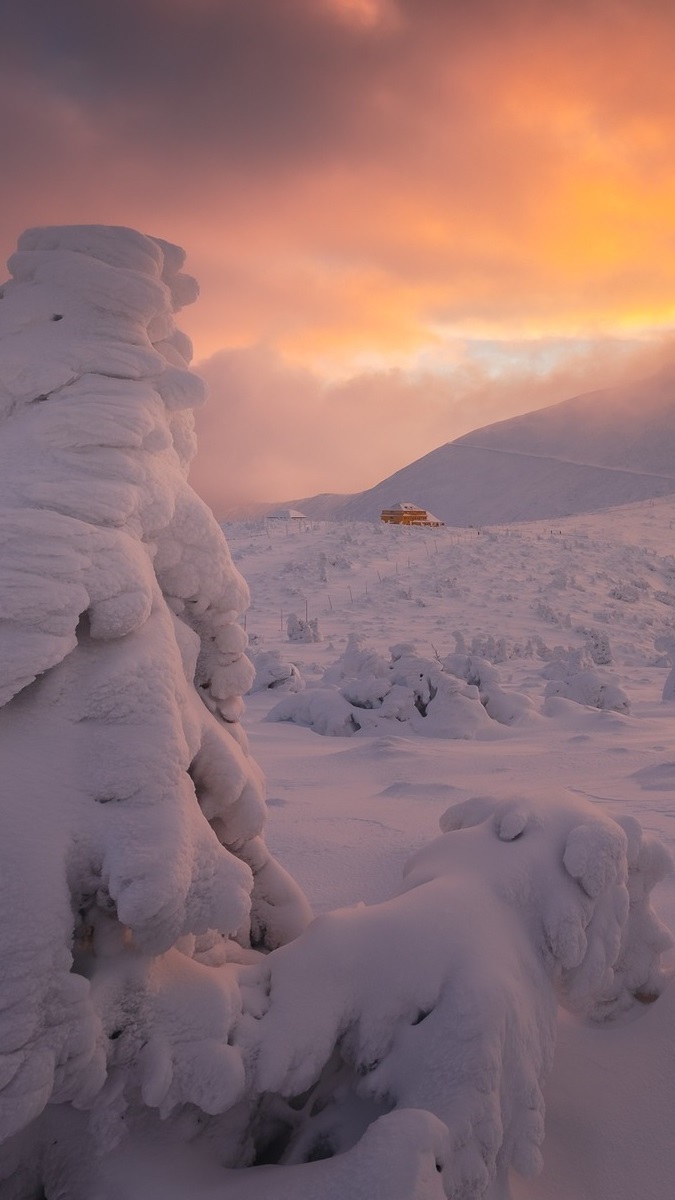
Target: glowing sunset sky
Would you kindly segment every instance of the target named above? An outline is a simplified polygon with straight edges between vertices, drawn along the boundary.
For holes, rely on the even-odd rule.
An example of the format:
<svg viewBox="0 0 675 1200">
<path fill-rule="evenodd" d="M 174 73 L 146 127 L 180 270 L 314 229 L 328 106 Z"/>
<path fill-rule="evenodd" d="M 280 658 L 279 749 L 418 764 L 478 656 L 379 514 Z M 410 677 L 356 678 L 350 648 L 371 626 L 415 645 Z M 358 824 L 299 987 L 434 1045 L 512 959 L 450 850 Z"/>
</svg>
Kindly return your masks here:
<svg viewBox="0 0 675 1200">
<path fill-rule="evenodd" d="M 540 0 L 90 0 L 30 0 L 5 6 L 0 22 L 3 184 L 0 251 L 5 261 L 24 226 L 98 222 L 131 225 L 185 245 L 203 297 L 178 320 L 195 342 L 195 360 L 212 385 L 213 401 L 200 420 L 203 441 L 194 481 L 217 510 L 242 500 L 294 498 L 321 490 L 359 490 L 467 430 L 629 376 L 645 374 L 670 358 L 675 304 L 675 18 L 670 0 Z"/>
</svg>

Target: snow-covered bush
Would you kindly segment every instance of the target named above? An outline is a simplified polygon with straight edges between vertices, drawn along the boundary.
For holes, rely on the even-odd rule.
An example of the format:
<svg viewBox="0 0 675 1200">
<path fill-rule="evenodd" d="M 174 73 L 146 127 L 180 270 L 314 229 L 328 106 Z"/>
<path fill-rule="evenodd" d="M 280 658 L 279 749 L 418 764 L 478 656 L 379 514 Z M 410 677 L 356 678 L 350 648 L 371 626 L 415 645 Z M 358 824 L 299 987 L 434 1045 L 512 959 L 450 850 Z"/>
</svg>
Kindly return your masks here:
<svg viewBox="0 0 675 1200">
<path fill-rule="evenodd" d="M 490 718 L 481 703 L 477 688 L 445 671 L 440 661 L 420 656 L 413 645 L 403 644 L 392 647 L 388 661 L 371 648 L 358 635 L 351 635 L 343 656 L 325 672 L 322 681 L 308 687 L 302 696 L 287 696 L 267 714 L 270 721 L 289 721 L 312 728 L 315 732 L 331 736 L 350 736 L 360 731 L 371 734 L 391 733 L 392 721 L 414 733 L 435 737 L 472 738 L 482 729 L 490 728 Z"/>
<path fill-rule="evenodd" d="M 473 637 L 469 648 L 461 632 L 455 631 L 453 635 L 455 642 L 455 653 L 459 655 L 469 654 L 473 657 L 482 658 L 493 664 L 498 664 L 509 660 L 536 657 L 547 659 L 551 656 L 551 650 L 538 635 L 534 635 L 524 642 L 514 641 L 503 636 L 496 638 L 492 635 L 478 634 Z M 511 600 L 511 596 L 503 596 L 498 599 Z"/>
<path fill-rule="evenodd" d="M 295 663 L 283 659 L 281 651 L 275 649 L 261 650 L 254 653 L 248 652 L 255 670 L 255 679 L 249 691 L 255 692 L 267 689 L 276 689 L 294 692 L 302 691 L 305 685 L 304 680 L 299 669 Z"/>
<path fill-rule="evenodd" d="M 344 652 L 337 661 L 326 669 L 323 676 L 323 682 L 327 684 L 340 683 L 346 680 L 373 677 L 385 679 L 388 677 L 390 661 L 374 649 L 361 634 L 353 632 L 349 634 Z M 394 647 L 391 654 L 400 648 Z M 414 645 L 409 648 L 414 651 Z"/>
<path fill-rule="evenodd" d="M 655 649 L 661 651 L 670 667 L 669 673 L 664 684 L 662 695 L 663 701 L 671 701 L 675 699 L 675 636 L 666 634 L 659 637 L 655 640 Z"/>
<path fill-rule="evenodd" d="M 488 715 L 500 724 L 509 725 L 518 723 L 534 713 L 535 707 L 531 699 L 524 694 L 513 691 L 505 691 L 501 686 L 499 673 L 492 663 L 474 655 L 456 654 L 448 655 L 441 663 L 445 670 L 478 688 L 480 699 Z"/>
<path fill-rule="evenodd" d="M 289 641 L 300 643 L 317 643 L 322 640 L 322 636 L 319 627 L 318 617 L 306 620 L 301 618 L 295 613 L 291 613 L 288 618 L 287 623 L 287 634 Z"/>
<path fill-rule="evenodd" d="M 325 671 L 321 681 L 309 687 L 301 697 L 287 696 L 267 714 L 270 721 L 291 721 L 330 736 L 349 736 L 360 731 L 371 734 L 390 733 L 393 721 L 411 732 L 425 736 L 469 739 L 494 728 L 491 724 L 511 725 L 532 716 L 535 706 L 527 696 L 502 689 L 496 668 L 484 660 L 462 654 L 432 659 L 419 655 L 413 643 L 402 643 L 391 647 L 389 661 L 368 645 L 361 636 L 351 633 L 343 656 Z"/>
<path fill-rule="evenodd" d="M 287 1102 L 277 1106 L 274 1136 L 286 1162 L 302 1162 L 346 1151 L 376 1116 L 409 1106 L 435 1114 L 447 1129 L 439 1162 L 447 1195 L 476 1200 L 487 1195 L 506 1197 L 509 1167 L 529 1176 L 540 1169 L 544 1122 L 543 1088 L 553 1060 L 558 997 L 573 1009 L 601 1019 L 657 994 L 662 985 L 658 958 L 670 939 L 649 905 L 649 889 L 671 867 L 667 854 L 630 818 L 620 824 L 577 797 L 563 792 L 546 798 L 474 799 L 451 808 L 440 821 L 444 834 L 409 860 L 401 893 L 385 903 L 343 910 L 319 917 L 300 938 L 249 971 L 250 997 L 236 1039 L 247 1049 L 258 1090 Z M 267 998 L 260 1007 L 261 985 Z"/>
<path fill-rule="evenodd" d="M 584 705 L 607 711 L 614 711 L 627 716 L 630 712 L 630 702 L 628 696 L 612 677 L 598 670 L 588 650 L 571 648 L 565 651 L 560 648 L 556 657 L 543 669 L 542 674 L 548 681 L 545 691 L 546 698 L 559 697 Z"/>
<path fill-rule="evenodd" d="M 588 654 L 592 660 L 596 665 L 608 665 L 612 663 L 612 654 L 610 642 L 607 633 L 594 627 L 587 631 L 585 647 Z"/>
<path fill-rule="evenodd" d="M 186 483 L 194 442 L 191 408 L 203 399 L 203 384 L 187 370 L 191 343 L 174 326 L 173 311 L 194 298 L 197 285 L 182 272 L 182 250 L 130 230 L 100 227 L 30 229 L 20 240 L 0 302 L 0 547 L 0 747 L 4 782 L 0 946 L 0 1140 L 36 1120 L 49 1101 L 96 1107 L 103 1118 L 139 1101 L 166 1111 L 188 1102 L 215 1113 L 231 1106 L 243 1089 L 242 1057 L 226 1041 L 240 1004 L 233 966 L 212 974 L 206 963 L 224 963 L 252 941 L 275 945 L 299 932 L 310 917 L 305 899 L 267 852 L 262 836 L 265 811 L 263 782 L 238 721 L 253 673 L 238 618 L 249 596 L 213 516 Z M 11 1152 L 0 1169 L 0 1180 L 17 1167 Z M 35 1130 L 31 1158 L 40 1170 L 39 1135 Z"/>
</svg>

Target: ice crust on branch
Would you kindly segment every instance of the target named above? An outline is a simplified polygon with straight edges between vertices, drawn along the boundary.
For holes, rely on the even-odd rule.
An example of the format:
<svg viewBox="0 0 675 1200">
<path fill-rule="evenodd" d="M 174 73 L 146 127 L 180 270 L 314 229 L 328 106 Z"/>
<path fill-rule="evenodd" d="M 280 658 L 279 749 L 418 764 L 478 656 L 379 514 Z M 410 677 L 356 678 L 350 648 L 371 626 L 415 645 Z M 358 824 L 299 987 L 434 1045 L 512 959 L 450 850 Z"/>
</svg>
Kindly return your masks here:
<svg viewBox="0 0 675 1200">
<path fill-rule="evenodd" d="M 92 226 L 28 230 L 20 239 L 0 301 L 0 749 L 5 783 L 0 941 L 0 1141 L 34 1120 L 48 1102 L 103 1103 L 112 1076 L 122 1073 L 150 1104 L 168 1109 L 185 1100 L 218 1111 L 231 1105 L 242 1089 L 243 1066 L 226 1037 L 240 1004 L 232 968 L 211 979 L 203 961 L 226 961 L 250 936 L 273 947 L 299 931 L 310 917 L 305 899 L 267 852 L 262 836 L 265 809 L 263 781 L 238 721 L 253 674 L 239 620 L 249 596 L 214 517 L 186 482 L 194 445 L 192 408 L 204 399 L 204 383 L 189 371 L 190 340 L 176 328 L 173 313 L 197 295 L 197 283 L 182 272 L 183 251 L 129 229 Z M 186 993 L 218 995 L 203 1022 L 190 1023 Z"/>
</svg>

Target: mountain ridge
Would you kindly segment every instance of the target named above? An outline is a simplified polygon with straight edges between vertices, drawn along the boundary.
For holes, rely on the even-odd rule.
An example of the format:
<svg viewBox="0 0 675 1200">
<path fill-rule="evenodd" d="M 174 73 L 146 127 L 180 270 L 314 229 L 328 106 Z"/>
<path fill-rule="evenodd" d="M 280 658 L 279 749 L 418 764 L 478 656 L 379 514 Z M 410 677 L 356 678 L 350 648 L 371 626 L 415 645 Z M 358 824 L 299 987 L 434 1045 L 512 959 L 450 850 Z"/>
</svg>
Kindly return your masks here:
<svg viewBox="0 0 675 1200">
<path fill-rule="evenodd" d="M 440 446 L 366 490 L 350 495 L 326 493 L 285 502 L 317 519 L 378 521 L 381 510 L 398 501 L 410 501 L 428 509 L 447 524 L 458 526 L 497 524 L 568 516 L 675 493 L 675 372 L 671 369 L 638 382 L 581 394 L 551 406 L 487 425 Z"/>
</svg>

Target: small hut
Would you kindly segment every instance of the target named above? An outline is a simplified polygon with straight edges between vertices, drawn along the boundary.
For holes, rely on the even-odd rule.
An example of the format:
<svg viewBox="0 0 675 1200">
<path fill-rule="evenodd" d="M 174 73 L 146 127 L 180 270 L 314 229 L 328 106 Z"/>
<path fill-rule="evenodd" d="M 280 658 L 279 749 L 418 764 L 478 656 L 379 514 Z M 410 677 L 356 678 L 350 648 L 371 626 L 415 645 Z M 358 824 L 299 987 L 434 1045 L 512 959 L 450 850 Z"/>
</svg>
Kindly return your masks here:
<svg viewBox="0 0 675 1200">
<path fill-rule="evenodd" d="M 383 509 L 380 516 L 382 522 L 395 524 L 434 527 L 438 527 L 444 524 L 443 522 L 425 509 L 409 502 L 399 502 L 388 509 Z"/>
<path fill-rule="evenodd" d="M 309 519 L 306 515 L 298 510 L 290 508 L 279 508 L 265 514 L 266 519 L 273 520 L 288 520 L 292 521 L 305 520 Z"/>
</svg>

